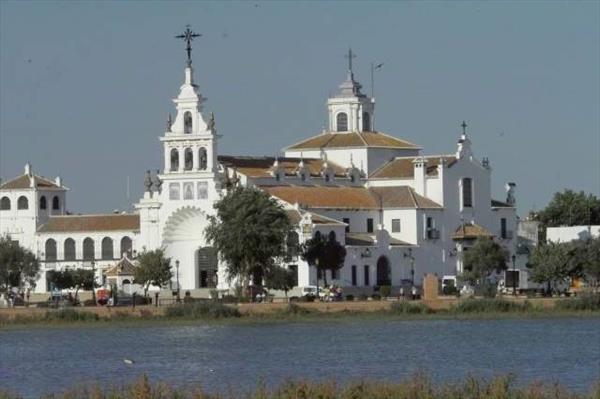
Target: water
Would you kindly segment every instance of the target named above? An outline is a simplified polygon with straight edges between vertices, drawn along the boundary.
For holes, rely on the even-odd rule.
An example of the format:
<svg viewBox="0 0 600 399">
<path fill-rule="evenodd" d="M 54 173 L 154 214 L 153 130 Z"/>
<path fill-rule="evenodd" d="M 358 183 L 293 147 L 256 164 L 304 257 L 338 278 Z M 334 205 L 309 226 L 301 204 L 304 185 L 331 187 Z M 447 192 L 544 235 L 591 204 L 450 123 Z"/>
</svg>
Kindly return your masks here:
<svg viewBox="0 0 600 399">
<path fill-rule="evenodd" d="M 262 377 L 269 385 L 291 378 L 353 380 L 357 378 L 396 380 L 422 370 L 426 372 L 437 382 L 458 380 L 469 374 L 484 376 L 511 373 L 517 374 L 517 383 L 527 384 L 534 380 L 559 383 L 571 389 L 586 393 L 600 374 L 600 318 L 574 318 L 570 319 L 465 320 L 424 320 L 398 321 L 361 319 L 326 322 L 258 324 L 252 325 L 229 323 L 218 325 L 144 325 L 133 327 L 117 327 L 103 324 L 80 327 L 40 328 L 0 331 L 0 387 L 31 397 L 90 381 L 111 385 L 130 381 L 145 372 L 152 380 L 159 379 L 181 386 L 201 384 L 209 390 L 252 389 Z M 124 364 L 123 358 L 134 359 L 134 365 Z"/>
</svg>

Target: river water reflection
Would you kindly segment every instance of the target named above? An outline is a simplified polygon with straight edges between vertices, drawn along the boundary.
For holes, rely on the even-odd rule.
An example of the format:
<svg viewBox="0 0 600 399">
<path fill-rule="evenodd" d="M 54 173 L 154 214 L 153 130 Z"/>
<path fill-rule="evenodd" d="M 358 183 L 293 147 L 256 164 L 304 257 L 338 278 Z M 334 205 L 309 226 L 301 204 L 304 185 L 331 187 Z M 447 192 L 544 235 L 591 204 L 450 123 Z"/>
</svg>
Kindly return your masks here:
<svg viewBox="0 0 600 399">
<path fill-rule="evenodd" d="M 326 322 L 251 324 L 230 323 L 205 325 L 143 325 L 132 327 L 114 326 L 101 324 L 81 327 L 39 328 L 0 331 L 0 387 L 31 397 L 89 381 L 98 381 L 102 384 L 117 384 L 130 381 L 141 374 L 182 386 L 200 384 L 209 390 L 252 389 L 261 377 L 270 385 L 289 378 L 336 379 L 341 381 L 360 378 L 395 380 L 421 370 L 427 373 L 436 381 L 450 381 L 462 378 L 469 373 L 479 376 L 516 373 L 518 383 L 528 383 L 533 380 L 556 381 L 571 389 L 586 392 L 600 375 L 600 318 L 561 318 L 555 319 L 480 320 L 422 320 L 400 321 L 365 319 L 349 319 Z M 123 358 L 134 359 L 134 365 L 124 364 Z"/>
</svg>

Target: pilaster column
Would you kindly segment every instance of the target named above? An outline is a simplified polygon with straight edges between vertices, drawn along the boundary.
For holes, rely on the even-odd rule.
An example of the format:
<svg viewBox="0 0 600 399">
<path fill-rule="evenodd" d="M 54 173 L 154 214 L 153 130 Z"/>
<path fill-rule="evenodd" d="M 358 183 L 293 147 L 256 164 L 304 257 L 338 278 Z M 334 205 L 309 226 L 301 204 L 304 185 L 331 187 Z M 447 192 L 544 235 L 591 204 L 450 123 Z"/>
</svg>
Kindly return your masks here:
<svg viewBox="0 0 600 399">
<path fill-rule="evenodd" d="M 185 147 L 181 146 L 178 147 L 179 153 L 179 165 L 178 171 L 181 172 L 184 170 L 185 158 Z"/>
<path fill-rule="evenodd" d="M 169 172 L 170 170 L 170 148 L 166 145 L 164 145 L 164 169 L 165 173 Z"/>
<path fill-rule="evenodd" d="M 196 145 L 195 145 L 191 147 L 193 152 L 193 170 L 195 171 L 199 169 L 199 163 L 200 165 L 199 158 L 199 150 L 200 146 Z"/>
</svg>

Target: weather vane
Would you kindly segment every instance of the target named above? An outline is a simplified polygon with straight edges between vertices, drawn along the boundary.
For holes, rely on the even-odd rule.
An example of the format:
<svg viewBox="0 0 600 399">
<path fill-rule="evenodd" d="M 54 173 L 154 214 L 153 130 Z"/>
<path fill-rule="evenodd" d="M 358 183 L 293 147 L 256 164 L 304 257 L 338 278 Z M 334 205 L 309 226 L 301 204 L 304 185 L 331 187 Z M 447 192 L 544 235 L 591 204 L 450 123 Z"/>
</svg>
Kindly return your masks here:
<svg viewBox="0 0 600 399">
<path fill-rule="evenodd" d="M 183 34 L 181 34 L 174 37 L 177 38 L 185 40 L 187 43 L 186 49 L 187 53 L 187 67 L 191 67 L 192 62 L 191 57 L 191 42 L 192 42 L 194 38 L 199 37 L 202 35 L 200 34 L 194 33 L 190 28 L 190 24 L 186 25 L 186 29 Z"/>
</svg>

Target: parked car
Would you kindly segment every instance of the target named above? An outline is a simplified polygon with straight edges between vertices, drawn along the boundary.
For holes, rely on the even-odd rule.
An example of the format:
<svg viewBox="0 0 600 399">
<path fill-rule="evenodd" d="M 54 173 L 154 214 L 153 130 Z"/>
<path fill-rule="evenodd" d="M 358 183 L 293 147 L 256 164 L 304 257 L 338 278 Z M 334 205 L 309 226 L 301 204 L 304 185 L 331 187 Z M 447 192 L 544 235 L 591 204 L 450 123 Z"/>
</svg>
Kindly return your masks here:
<svg viewBox="0 0 600 399">
<path fill-rule="evenodd" d="M 315 286 L 304 286 L 300 288 L 301 292 L 301 296 L 307 298 L 312 298 L 312 299 L 316 298 L 317 292 L 317 287 Z"/>
</svg>

